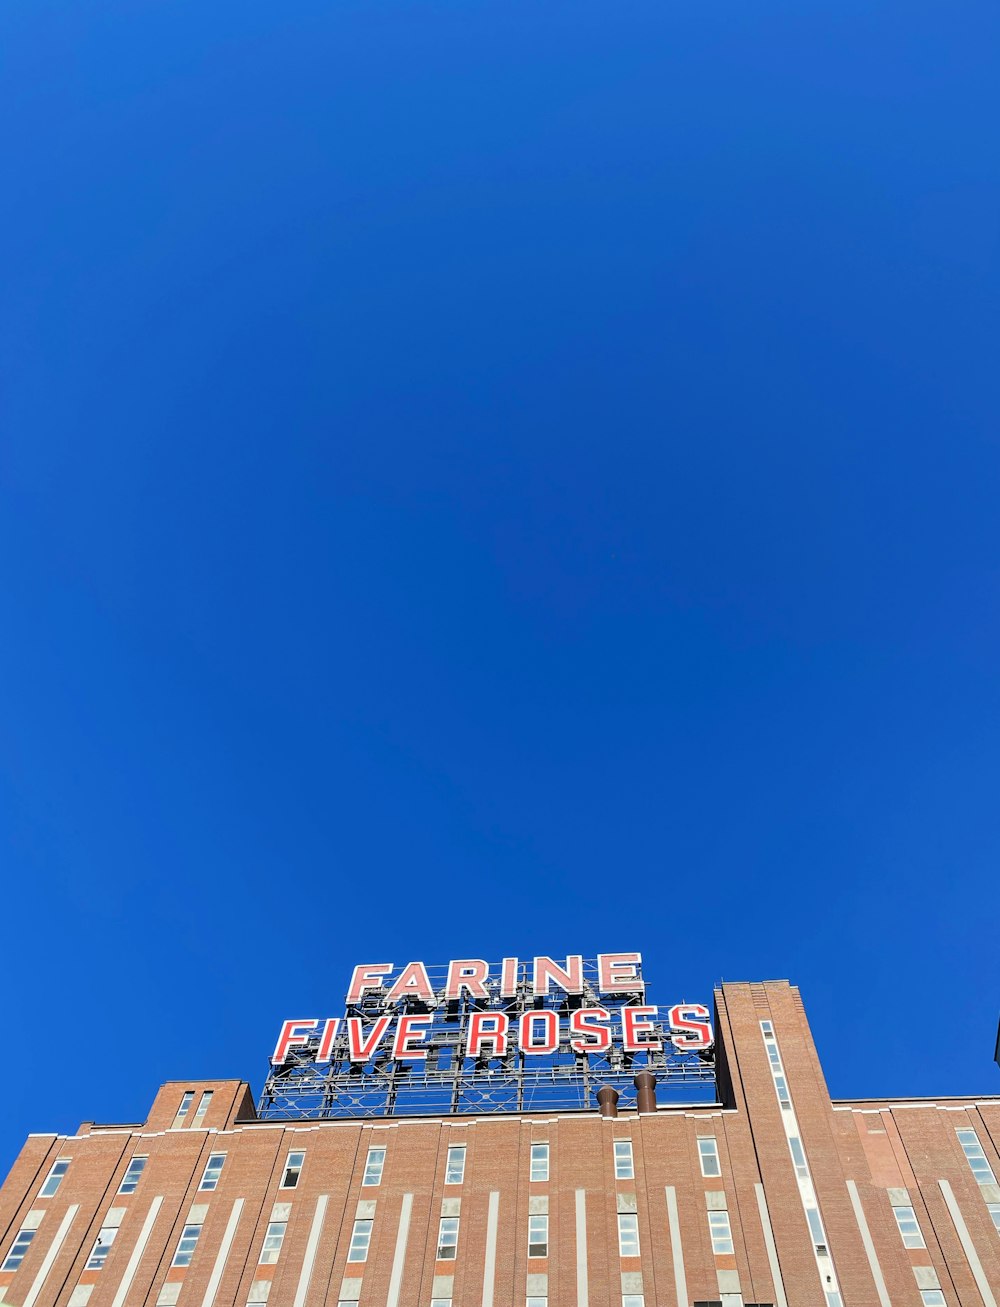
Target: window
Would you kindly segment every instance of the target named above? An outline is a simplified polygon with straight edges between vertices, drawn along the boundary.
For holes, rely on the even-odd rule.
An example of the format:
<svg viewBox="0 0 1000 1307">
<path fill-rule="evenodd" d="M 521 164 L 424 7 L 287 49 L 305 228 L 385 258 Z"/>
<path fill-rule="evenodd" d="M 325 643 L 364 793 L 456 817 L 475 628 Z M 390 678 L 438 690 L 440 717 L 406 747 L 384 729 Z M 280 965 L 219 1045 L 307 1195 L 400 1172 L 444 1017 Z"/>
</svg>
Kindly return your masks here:
<svg viewBox="0 0 1000 1307">
<path fill-rule="evenodd" d="M 548 1300 L 547 1296 L 532 1296 L 526 1298 L 526 1307 L 548 1307 Z"/>
<path fill-rule="evenodd" d="M 258 1264 L 273 1264 L 277 1262 L 287 1227 L 287 1221 L 272 1221 L 268 1224 Z"/>
<path fill-rule="evenodd" d="M 51 1168 L 41 1188 L 39 1196 L 45 1198 L 54 1196 L 58 1190 L 70 1164 L 70 1159 L 57 1159 Z"/>
<path fill-rule="evenodd" d="M 190 1266 L 196 1246 L 202 1230 L 202 1224 L 192 1224 L 184 1226 L 171 1266 L 177 1267 L 185 1267 Z"/>
<path fill-rule="evenodd" d="M 809 1171 L 801 1141 L 798 1137 L 792 1135 L 789 1139 L 790 1149 L 797 1176 L 803 1179 L 809 1179 Z"/>
<path fill-rule="evenodd" d="M 945 1299 L 940 1289 L 920 1290 L 922 1303 L 926 1307 L 945 1307 Z"/>
<path fill-rule="evenodd" d="M 531 1215 L 529 1219 L 528 1246 L 528 1257 L 543 1258 L 548 1256 L 548 1215 Z"/>
<path fill-rule="evenodd" d="M 721 1168 L 718 1153 L 717 1142 L 714 1137 L 705 1137 L 697 1139 L 701 1172 L 704 1177 L 716 1177 L 721 1176 Z"/>
<path fill-rule="evenodd" d="M 200 1124 L 204 1119 L 213 1097 L 214 1091 L 209 1090 L 203 1092 L 193 1121 L 194 1126 Z"/>
<path fill-rule="evenodd" d="M 778 1096 L 780 1107 L 786 1110 L 791 1108 L 791 1102 L 786 1081 L 783 1075 L 774 1075 L 774 1081 Z"/>
<path fill-rule="evenodd" d="M 632 1143 L 628 1141 L 614 1141 L 615 1179 L 634 1179 L 634 1167 Z"/>
<path fill-rule="evenodd" d="M 366 1186 L 378 1186 L 381 1181 L 386 1153 L 386 1148 L 368 1148 L 366 1163 L 362 1184 Z"/>
<path fill-rule="evenodd" d="M 714 1255 L 732 1254 L 734 1250 L 730 1221 L 728 1211 L 708 1211 L 708 1219 Z"/>
<path fill-rule="evenodd" d="M 430 1303 L 430 1307 L 452 1307 L 452 1300 L 449 1298 L 433 1298 Z"/>
<path fill-rule="evenodd" d="M 211 1191 L 216 1190 L 226 1157 L 226 1153 L 214 1153 L 209 1156 L 199 1187 L 199 1191 Z"/>
<path fill-rule="evenodd" d="M 293 1189 L 297 1187 L 304 1163 L 305 1151 L 290 1151 L 287 1156 L 280 1188 L 285 1189 Z"/>
<path fill-rule="evenodd" d="M 119 1194 L 127 1195 L 135 1192 L 148 1159 L 146 1156 L 132 1156 L 118 1191 Z"/>
<path fill-rule="evenodd" d="M 101 1227 L 85 1268 L 89 1270 L 100 1270 L 104 1267 L 108 1254 L 118 1232 L 118 1227 L 114 1226 Z"/>
<path fill-rule="evenodd" d="M 987 1207 L 995 1228 L 1000 1234 L 1000 1203 L 988 1203 Z"/>
<path fill-rule="evenodd" d="M 444 1217 L 440 1219 L 437 1253 L 437 1259 L 456 1259 L 459 1228 L 459 1217 Z"/>
<path fill-rule="evenodd" d="M 828 1290 L 825 1294 L 827 1303 L 827 1307 L 843 1307 L 840 1292 L 833 1290 Z"/>
<path fill-rule="evenodd" d="M 20 1266 L 29 1247 L 37 1232 L 35 1229 L 21 1229 L 18 1233 L 12 1246 L 0 1267 L 1 1271 L 16 1271 Z"/>
<path fill-rule="evenodd" d="M 905 1247 L 910 1248 L 924 1248 L 925 1245 L 914 1210 L 911 1206 L 893 1206 L 892 1210 Z"/>
<path fill-rule="evenodd" d="M 818 1210 L 813 1207 L 806 1207 L 805 1212 L 811 1235 L 815 1248 L 823 1253 L 827 1251 L 824 1231 Z"/>
<path fill-rule="evenodd" d="M 367 1260 L 368 1251 L 371 1239 L 373 1223 L 373 1219 L 357 1219 L 354 1223 L 347 1262 L 363 1262 Z"/>
<path fill-rule="evenodd" d="M 728 1293 L 720 1293 L 721 1307 L 744 1307 L 742 1296 L 740 1292 Z"/>
<path fill-rule="evenodd" d="M 194 1090 L 184 1092 L 177 1114 L 174 1120 L 172 1128 L 178 1128 L 182 1126 L 189 1112 L 194 1096 Z"/>
<path fill-rule="evenodd" d="M 448 1147 L 447 1155 L 445 1184 L 463 1184 L 466 1155 L 466 1145 Z"/>
<path fill-rule="evenodd" d="M 530 1181 L 549 1181 L 549 1143 L 536 1143 L 531 1145 L 530 1174 Z"/>
<path fill-rule="evenodd" d="M 622 1295 L 622 1307 L 644 1307 L 644 1295 Z"/>
<path fill-rule="evenodd" d="M 640 1256 L 638 1228 L 638 1216 L 634 1213 L 619 1213 L 617 1219 L 620 1257 L 636 1257 Z"/>
<path fill-rule="evenodd" d="M 993 1171 L 978 1140 L 975 1130 L 970 1128 L 960 1129 L 956 1132 L 977 1184 L 992 1184 L 996 1183 Z"/>
</svg>

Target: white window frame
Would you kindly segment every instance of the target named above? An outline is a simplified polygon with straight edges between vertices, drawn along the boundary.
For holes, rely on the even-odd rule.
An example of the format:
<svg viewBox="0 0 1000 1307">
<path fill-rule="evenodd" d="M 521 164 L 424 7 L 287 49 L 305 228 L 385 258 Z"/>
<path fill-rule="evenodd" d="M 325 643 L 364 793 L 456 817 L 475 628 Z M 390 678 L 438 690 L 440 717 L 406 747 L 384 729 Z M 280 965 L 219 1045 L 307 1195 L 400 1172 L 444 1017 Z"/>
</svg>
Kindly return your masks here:
<svg viewBox="0 0 1000 1307">
<path fill-rule="evenodd" d="M 258 1265 L 273 1265 L 277 1263 L 287 1230 L 288 1220 L 278 1221 L 271 1220 L 267 1226 L 259 1258 Z"/>
<path fill-rule="evenodd" d="M 384 1146 L 373 1146 L 368 1148 L 362 1182 L 362 1187 L 378 1187 L 381 1183 L 387 1150 Z"/>
<path fill-rule="evenodd" d="M 460 1226 L 460 1217 L 440 1217 L 436 1253 L 436 1260 L 456 1260 Z"/>
<path fill-rule="evenodd" d="M 548 1307 L 548 1296 L 532 1296 L 526 1297 L 525 1303 L 525 1307 Z"/>
<path fill-rule="evenodd" d="M 815 1205 L 806 1205 L 804 1209 L 811 1238 L 815 1249 L 825 1254 L 828 1253 L 828 1246 L 820 1212 Z"/>
<path fill-rule="evenodd" d="M 530 1159 L 529 1178 L 530 1182 L 547 1182 L 550 1177 L 550 1146 L 548 1142 L 536 1141 L 531 1144 L 530 1151 Z"/>
<path fill-rule="evenodd" d="M 619 1212 L 617 1216 L 619 1255 L 623 1258 L 632 1258 L 641 1256 L 637 1213 L 631 1212 Z"/>
<path fill-rule="evenodd" d="M 644 1307 L 644 1295 L 640 1294 L 622 1294 L 621 1299 L 622 1307 Z"/>
<path fill-rule="evenodd" d="M 549 1219 L 548 1214 L 533 1214 L 528 1216 L 528 1258 L 547 1258 L 549 1254 Z M 531 1251 L 539 1247 L 545 1251 Z"/>
<path fill-rule="evenodd" d="M 203 1223 L 190 1223 L 183 1227 L 170 1267 L 186 1267 L 191 1265 L 203 1228 Z"/>
<path fill-rule="evenodd" d="M 304 1149 L 289 1150 L 285 1160 L 282 1172 L 282 1179 L 278 1189 L 291 1190 L 297 1188 L 303 1170 L 306 1154 Z M 298 1162 L 292 1161 L 297 1158 Z M 290 1175 L 294 1178 L 289 1179 Z"/>
<path fill-rule="evenodd" d="M 629 1180 L 635 1178 L 633 1145 L 631 1140 L 613 1140 L 613 1154 L 616 1180 Z"/>
<path fill-rule="evenodd" d="M 212 1101 L 214 1094 L 214 1090 L 205 1090 L 202 1094 L 193 1119 L 193 1125 L 197 1126 L 204 1120 Z"/>
<path fill-rule="evenodd" d="M 432 1298 L 430 1302 L 430 1307 L 452 1307 L 452 1298 Z"/>
<path fill-rule="evenodd" d="M 926 1246 L 914 1208 L 908 1205 L 893 1205 L 892 1210 L 904 1247 L 915 1249 L 925 1248 Z"/>
<path fill-rule="evenodd" d="M 946 1301 L 940 1288 L 926 1289 L 920 1291 L 923 1307 L 946 1307 Z"/>
<path fill-rule="evenodd" d="M 447 1150 L 445 1174 L 445 1185 L 464 1183 L 467 1154 L 467 1145 L 450 1145 Z"/>
<path fill-rule="evenodd" d="M 85 1266 L 85 1270 L 92 1271 L 98 1271 L 103 1269 L 110 1249 L 114 1242 L 119 1230 L 119 1226 L 103 1226 L 99 1231 Z"/>
<path fill-rule="evenodd" d="M 19 1269 L 37 1233 L 37 1228 L 28 1229 L 23 1226 L 18 1232 L 0 1267 L 0 1271 L 7 1272 Z"/>
<path fill-rule="evenodd" d="M 995 1184 L 996 1180 L 993 1170 L 975 1130 L 970 1127 L 958 1127 L 956 1131 L 960 1145 L 976 1181 L 980 1184 Z M 971 1135 L 971 1139 L 962 1137 Z"/>
<path fill-rule="evenodd" d="M 702 1176 L 706 1178 L 714 1178 L 721 1177 L 722 1172 L 717 1140 L 714 1136 L 700 1136 L 697 1140 L 700 1167 Z"/>
<path fill-rule="evenodd" d="M 727 1209 L 709 1210 L 707 1214 L 711 1240 L 714 1256 L 732 1255 L 734 1251 L 734 1244 L 730 1216 Z"/>
<path fill-rule="evenodd" d="M 171 1128 L 181 1128 L 188 1115 L 195 1096 L 195 1090 L 188 1090 L 183 1093 L 179 1107 Z"/>
<path fill-rule="evenodd" d="M 994 1225 L 998 1233 L 1000 1233 L 1000 1202 L 988 1202 L 987 1207 Z"/>
<path fill-rule="evenodd" d="M 57 1158 L 52 1164 L 39 1192 L 39 1198 L 49 1198 L 55 1196 L 68 1170 L 72 1160 L 71 1158 Z"/>
<path fill-rule="evenodd" d="M 359 1218 L 354 1221 L 347 1259 L 348 1263 L 362 1263 L 367 1261 L 373 1230 L 374 1218 Z"/>
<path fill-rule="evenodd" d="M 148 1161 L 148 1155 L 133 1155 L 128 1164 L 117 1193 L 121 1195 L 129 1195 L 136 1192 Z"/>
<path fill-rule="evenodd" d="M 209 1155 L 198 1188 L 198 1192 L 213 1192 L 217 1189 L 227 1156 L 225 1152 L 214 1152 Z"/>
<path fill-rule="evenodd" d="M 795 1171 L 798 1178 L 808 1180 L 810 1175 L 808 1166 L 800 1136 L 795 1135 L 787 1137 Z"/>
</svg>

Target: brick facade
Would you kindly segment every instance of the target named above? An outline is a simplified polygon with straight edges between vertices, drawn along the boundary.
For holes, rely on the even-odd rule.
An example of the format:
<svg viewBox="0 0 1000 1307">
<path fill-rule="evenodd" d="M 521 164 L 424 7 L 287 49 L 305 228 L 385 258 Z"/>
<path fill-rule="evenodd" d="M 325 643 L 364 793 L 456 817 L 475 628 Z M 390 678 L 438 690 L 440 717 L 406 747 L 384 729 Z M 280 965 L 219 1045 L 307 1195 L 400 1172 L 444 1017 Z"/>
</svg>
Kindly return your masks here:
<svg viewBox="0 0 1000 1307">
<path fill-rule="evenodd" d="M 1000 1099 L 831 1103 L 797 989 L 784 982 L 724 985 L 715 993 L 720 1102 L 605 1118 L 594 1112 L 277 1123 L 257 1121 L 248 1084 L 228 1081 L 165 1084 L 143 1125 L 83 1125 L 75 1136 L 30 1136 L 0 1193 L 0 1292 L 13 1307 L 246 1307 L 307 1307 L 343 1303 L 366 1307 L 430 1307 L 433 1298 L 460 1307 L 525 1307 L 529 1297 L 544 1307 L 689 1307 L 696 1303 L 790 1307 L 997 1307 L 1000 1296 Z M 548 1215 L 548 1255 L 528 1257 L 530 1215 Z M 437 1259 L 441 1215 L 460 1220 L 456 1256 Z M 639 1256 L 620 1255 L 619 1214 L 637 1219 Z M 348 1260 L 355 1220 L 372 1221 L 365 1260 Z M 531 1143 L 549 1145 L 549 1179 L 530 1180 Z M 613 1143 L 631 1141 L 634 1176 L 616 1179 Z M 445 1183 L 446 1150 L 466 1147 L 463 1182 Z M 200 1227 L 188 1266 L 171 1265 L 186 1225 Z M 363 1184 L 368 1149 L 386 1149 L 380 1184 Z M 271 1221 L 286 1227 L 275 1260 L 260 1262 Z M 86 1269 L 101 1227 L 114 1227 L 102 1266 Z M 290 1151 L 306 1154 L 295 1188 L 280 1188 Z M 715 1139 L 719 1175 L 704 1174 L 698 1139 Z M 225 1153 L 215 1189 L 199 1190 L 209 1156 Z M 119 1193 L 132 1157 L 148 1158 L 132 1193 Z M 70 1161 L 61 1180 L 45 1182 L 59 1159 Z M 907 1247 L 893 1207 L 910 1223 Z"/>
</svg>

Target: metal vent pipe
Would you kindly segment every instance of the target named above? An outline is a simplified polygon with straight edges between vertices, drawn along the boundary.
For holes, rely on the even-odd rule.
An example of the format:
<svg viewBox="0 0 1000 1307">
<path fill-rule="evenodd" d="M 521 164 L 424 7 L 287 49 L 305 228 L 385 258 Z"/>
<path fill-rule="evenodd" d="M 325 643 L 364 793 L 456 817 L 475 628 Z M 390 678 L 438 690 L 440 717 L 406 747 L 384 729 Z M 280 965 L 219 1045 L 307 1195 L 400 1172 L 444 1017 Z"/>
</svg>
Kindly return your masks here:
<svg viewBox="0 0 1000 1307">
<path fill-rule="evenodd" d="M 596 1095 L 601 1115 L 607 1118 L 614 1118 L 618 1116 L 618 1110 L 617 1106 L 619 1098 L 619 1092 L 611 1086 L 605 1085 L 598 1090 Z"/>
</svg>

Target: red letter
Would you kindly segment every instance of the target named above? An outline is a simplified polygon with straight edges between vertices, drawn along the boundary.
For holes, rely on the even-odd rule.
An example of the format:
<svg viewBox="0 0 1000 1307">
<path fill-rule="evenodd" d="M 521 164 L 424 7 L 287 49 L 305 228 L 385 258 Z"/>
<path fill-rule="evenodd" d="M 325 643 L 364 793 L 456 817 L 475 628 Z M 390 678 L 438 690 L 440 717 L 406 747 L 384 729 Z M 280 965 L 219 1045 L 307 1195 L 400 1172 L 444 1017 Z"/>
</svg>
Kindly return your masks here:
<svg viewBox="0 0 1000 1307">
<path fill-rule="evenodd" d="M 424 1047 L 410 1047 L 410 1040 L 422 1041 L 427 1037 L 433 1018 L 429 1015 L 404 1015 L 399 1020 L 393 1047 L 393 1057 L 398 1060 L 403 1059 L 426 1060 L 428 1050 Z"/>
<path fill-rule="evenodd" d="M 583 992 L 582 967 L 582 955 L 574 955 L 566 958 L 566 969 L 560 968 L 548 957 L 535 957 L 533 972 L 533 992 L 535 996 L 548 995 L 550 979 L 567 993 L 578 994 Z"/>
<path fill-rule="evenodd" d="M 663 1046 L 659 1038 L 641 1039 L 639 1036 L 654 1029 L 653 1023 L 645 1018 L 656 1014 L 658 1010 L 656 1006 L 632 1006 L 626 1005 L 621 1008 L 623 1021 L 624 1039 L 623 1046 L 626 1052 L 635 1052 L 645 1050 L 659 1051 Z"/>
<path fill-rule="evenodd" d="M 600 993 L 644 993 L 644 982 L 638 978 L 638 966 L 641 962 L 641 954 L 635 953 L 598 954 L 599 982 Z"/>
<path fill-rule="evenodd" d="M 480 960 L 467 960 L 450 961 L 445 996 L 448 1001 L 459 998 L 464 987 L 475 998 L 489 998 L 484 982 L 488 976 L 489 966 L 487 962 Z"/>
<path fill-rule="evenodd" d="M 689 1051 L 711 1047 L 714 1041 L 711 1026 L 708 1022 L 709 1014 L 708 1008 L 700 1004 L 679 1004 L 670 1008 L 668 1015 L 671 1032 L 671 1041 L 680 1051 Z M 691 1032 L 688 1036 L 678 1032 L 685 1031 Z"/>
<path fill-rule="evenodd" d="M 520 1019 L 519 1040 L 521 1050 L 524 1055 L 542 1055 L 555 1053 L 558 1047 L 558 1022 L 556 1012 L 549 1010 L 525 1012 Z M 543 1021 L 545 1028 L 544 1042 L 540 1044 L 534 1043 L 534 1024 Z"/>
<path fill-rule="evenodd" d="M 334 1018 L 326 1021 L 318 1052 L 315 1059 L 317 1063 L 330 1062 L 332 1047 L 340 1024 L 340 1019 Z"/>
<path fill-rule="evenodd" d="M 507 1051 L 509 1021 L 506 1014 L 498 1012 L 473 1012 L 470 1021 L 466 1057 L 477 1058 L 484 1056 L 482 1051 L 483 1045 L 489 1043 L 491 1047 L 490 1057 L 503 1057 Z"/>
<path fill-rule="evenodd" d="M 573 1051 L 580 1053 L 599 1053 L 608 1051 L 611 1043 L 611 1032 L 607 1026 L 596 1025 L 587 1018 L 606 1022 L 610 1020 L 610 1014 L 605 1008 L 579 1008 L 570 1015 L 570 1035 L 582 1036 L 578 1038 L 571 1038 L 570 1045 Z"/>
<path fill-rule="evenodd" d="M 516 996 L 519 964 L 517 958 L 504 958 L 502 962 L 500 998 L 511 998 Z"/>
<path fill-rule="evenodd" d="M 382 988 L 382 977 L 392 970 L 392 963 L 383 964 L 363 964 L 355 967 L 346 1001 L 349 1006 L 358 1003 L 366 990 Z"/>
<path fill-rule="evenodd" d="M 371 1033 L 366 1040 L 362 1038 L 362 1020 L 358 1018 L 347 1018 L 349 1040 L 349 1057 L 352 1062 L 364 1063 L 368 1061 L 389 1027 L 393 1019 L 389 1014 L 379 1018 L 374 1022 Z"/>
<path fill-rule="evenodd" d="M 319 1023 L 318 1019 L 285 1020 L 271 1060 L 272 1064 L 281 1065 L 285 1063 L 290 1048 L 307 1044 L 310 1037 L 309 1033 L 295 1033 L 300 1030 L 304 1032 L 314 1031 Z"/>
<path fill-rule="evenodd" d="M 427 1002 L 433 1002 L 435 998 L 424 964 L 420 962 L 409 962 L 386 995 L 386 1002 L 393 1003 L 405 997 L 417 998 Z"/>
</svg>

